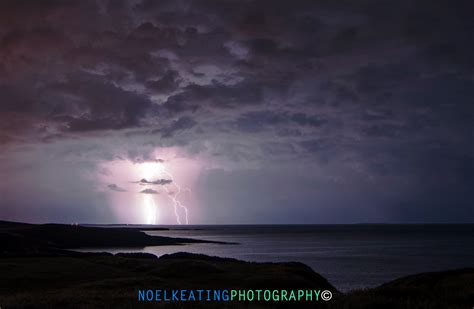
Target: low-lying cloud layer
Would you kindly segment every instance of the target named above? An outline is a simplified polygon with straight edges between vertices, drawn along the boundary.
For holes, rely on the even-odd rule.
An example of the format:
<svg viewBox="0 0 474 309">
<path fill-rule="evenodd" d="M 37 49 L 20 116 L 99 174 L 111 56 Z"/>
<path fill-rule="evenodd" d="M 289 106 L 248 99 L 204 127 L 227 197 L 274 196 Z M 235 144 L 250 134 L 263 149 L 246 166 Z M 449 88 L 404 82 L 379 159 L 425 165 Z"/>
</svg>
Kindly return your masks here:
<svg viewBox="0 0 474 309">
<path fill-rule="evenodd" d="M 140 191 L 140 193 L 145 194 L 159 194 L 159 192 L 155 190 L 147 188 L 148 189 L 144 189 Z"/>
<path fill-rule="evenodd" d="M 148 180 L 144 178 L 137 182 L 136 183 L 143 185 L 165 185 L 173 183 L 171 179 L 159 179 L 151 181 L 148 181 Z"/>
<path fill-rule="evenodd" d="M 119 192 L 124 192 L 128 191 L 124 189 L 115 184 L 110 184 L 107 186 L 110 190 L 114 191 Z"/>
</svg>

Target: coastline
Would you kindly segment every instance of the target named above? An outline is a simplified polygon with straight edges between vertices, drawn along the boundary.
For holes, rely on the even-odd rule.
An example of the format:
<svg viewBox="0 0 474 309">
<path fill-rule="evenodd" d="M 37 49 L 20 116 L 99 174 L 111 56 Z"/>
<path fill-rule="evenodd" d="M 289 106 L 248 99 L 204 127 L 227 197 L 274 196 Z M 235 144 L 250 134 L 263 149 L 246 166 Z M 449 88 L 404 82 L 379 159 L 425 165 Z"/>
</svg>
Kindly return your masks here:
<svg viewBox="0 0 474 309">
<path fill-rule="evenodd" d="M 357 308 L 388 306 L 392 308 L 406 308 L 408 303 L 414 308 L 464 308 L 474 300 L 474 269 L 470 268 L 412 275 L 395 280 L 370 289 L 341 293 L 331 283 L 303 263 L 266 263 L 246 262 L 230 258 L 221 258 L 189 253 L 179 253 L 157 257 L 151 254 L 137 253 L 83 253 L 70 250 L 78 244 L 100 248 L 108 237 L 112 237 L 115 246 L 131 246 L 181 244 L 196 242 L 207 242 L 191 239 L 149 236 L 135 229 L 82 227 L 62 225 L 30 225 L 0 222 L 0 238 L 2 245 L 0 261 L 0 306 L 19 308 L 48 306 L 66 308 L 110 306 L 128 308 L 151 304 L 137 304 L 137 289 L 327 289 L 332 291 L 334 296 L 330 302 L 306 303 L 297 303 L 298 307 Z M 227 304 L 236 307 L 266 308 L 292 305 L 289 303 L 244 303 Z M 174 305 L 194 307 L 205 306 L 221 307 L 222 303 L 180 303 Z M 159 306 L 164 303 L 152 303 Z"/>
<path fill-rule="evenodd" d="M 104 248 L 108 247 L 127 248 L 142 248 L 148 246 L 181 245 L 193 243 L 204 243 L 231 244 L 225 242 L 201 240 L 186 238 L 182 238 L 158 236 L 151 236 L 145 233 L 142 228 L 127 227 L 113 228 L 91 227 L 76 225 L 54 224 L 28 224 L 4 221 L 0 221 L 0 241 L 2 245 L 0 253 L 1 256 L 31 255 L 32 256 L 40 254 L 44 255 L 53 254 L 61 254 L 65 255 L 74 254 L 67 251 L 79 248 Z M 154 228 L 150 230 L 158 230 Z"/>
</svg>

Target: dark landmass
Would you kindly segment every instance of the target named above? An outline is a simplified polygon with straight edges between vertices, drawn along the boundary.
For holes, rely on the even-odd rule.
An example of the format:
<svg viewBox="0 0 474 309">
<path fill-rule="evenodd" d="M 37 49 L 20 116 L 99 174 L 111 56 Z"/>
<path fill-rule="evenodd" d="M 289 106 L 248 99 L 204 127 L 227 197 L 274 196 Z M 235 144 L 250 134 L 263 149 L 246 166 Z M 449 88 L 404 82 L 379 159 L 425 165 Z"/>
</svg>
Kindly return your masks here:
<svg viewBox="0 0 474 309">
<path fill-rule="evenodd" d="M 474 268 L 467 268 L 463 269 L 451 270 L 441 272 L 423 273 L 409 276 L 398 279 L 382 285 L 376 288 L 352 292 L 345 295 L 340 295 L 333 308 L 412 308 L 472 308 L 474 303 Z"/>
<path fill-rule="evenodd" d="M 305 265 L 300 263 L 252 263 L 193 254 L 180 253 L 161 257 L 111 255 L 107 254 L 76 257 L 68 257 L 64 256 L 48 257 L 0 258 L 0 302 L 3 308 L 49 307 L 60 308 L 129 308 L 163 305 L 163 303 L 140 304 L 137 300 L 137 289 L 222 289 L 279 288 L 285 289 L 312 288 L 336 290 L 328 281 Z M 206 307 L 221 308 L 224 303 L 174 303 L 176 307 L 185 306 L 189 308 Z M 234 308 L 244 305 L 258 306 L 253 303 L 233 304 Z"/>
<path fill-rule="evenodd" d="M 222 258 L 186 253 L 178 253 L 159 257 L 146 253 L 83 253 L 67 250 L 77 246 L 133 246 L 189 243 L 195 240 L 160 237 L 156 239 L 137 230 L 115 228 L 111 229 L 58 225 L 32 225 L 0 222 L 0 308 L 129 308 L 141 307 L 202 308 L 369 308 L 472 308 L 474 301 L 474 268 L 413 275 L 396 280 L 375 288 L 342 294 L 324 278 L 302 263 L 252 263 L 229 258 Z M 138 289 L 306 289 L 329 290 L 333 292 L 332 301 L 267 303 L 250 302 L 232 303 L 214 302 L 138 303 Z"/>
<path fill-rule="evenodd" d="M 194 243 L 214 243 L 227 244 L 229 243 L 182 238 L 174 238 L 159 236 L 151 236 L 136 228 L 111 228 L 89 227 L 75 225 L 53 224 L 43 224 L 39 225 L 0 221 L 0 256 L 35 255 L 41 254 L 43 255 L 58 254 L 69 255 L 73 253 L 67 251 L 68 249 L 83 248 L 105 248 L 109 247 L 122 248 L 142 248 L 148 246 L 173 245 L 178 245 Z"/>
<path fill-rule="evenodd" d="M 143 231 L 168 231 L 171 229 L 163 227 L 159 227 L 152 225 L 129 224 L 79 224 L 79 226 L 90 227 L 114 228 L 131 229 L 133 229 Z"/>
</svg>

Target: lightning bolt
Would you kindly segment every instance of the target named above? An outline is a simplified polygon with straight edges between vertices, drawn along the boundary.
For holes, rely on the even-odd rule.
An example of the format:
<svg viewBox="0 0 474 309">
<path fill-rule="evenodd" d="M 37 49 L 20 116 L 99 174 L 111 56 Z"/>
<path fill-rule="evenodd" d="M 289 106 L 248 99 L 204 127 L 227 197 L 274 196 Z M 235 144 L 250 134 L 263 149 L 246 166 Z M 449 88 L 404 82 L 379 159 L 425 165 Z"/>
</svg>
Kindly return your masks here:
<svg viewBox="0 0 474 309">
<path fill-rule="evenodd" d="M 180 195 L 184 192 L 188 192 L 192 194 L 191 190 L 189 188 L 185 188 L 178 184 L 175 179 L 173 174 L 167 170 L 163 164 L 164 160 L 156 160 L 156 163 L 159 163 L 159 166 L 155 168 L 154 166 L 146 167 L 156 171 L 154 177 L 158 175 L 162 178 L 158 180 L 165 180 L 165 178 L 169 178 L 170 181 L 164 183 L 148 182 L 145 178 L 140 181 L 136 182 L 142 185 L 146 185 L 147 187 L 151 184 L 158 185 L 156 184 L 161 184 L 161 186 L 166 192 L 168 197 L 171 201 L 173 206 L 174 212 L 175 217 L 178 224 L 183 224 L 182 219 L 182 214 L 184 214 L 184 223 L 189 225 L 189 212 L 187 207 L 183 203 L 180 198 Z M 149 205 L 147 209 L 151 210 L 152 209 L 156 210 L 156 206 L 153 198 L 148 199 L 144 201 Z M 167 186 L 175 186 L 173 191 Z M 156 217 L 156 213 L 150 214 L 151 217 Z"/>
<path fill-rule="evenodd" d="M 188 209 L 179 199 L 179 195 L 180 195 L 182 191 L 187 191 L 191 193 L 192 193 L 190 189 L 188 188 L 184 188 L 182 189 L 180 185 L 176 183 L 175 179 L 171 173 L 165 170 L 161 171 L 161 172 L 165 174 L 172 180 L 171 184 L 175 186 L 176 190 L 176 191 L 173 195 L 166 186 L 163 186 L 163 187 L 167 193 L 168 196 L 173 203 L 174 211 L 176 219 L 178 224 L 182 225 L 178 210 L 180 207 L 183 212 L 184 210 L 185 218 L 185 224 L 189 224 L 188 213 Z"/>
<path fill-rule="evenodd" d="M 156 224 L 156 205 L 154 200 L 153 197 L 146 194 L 144 197 L 145 199 L 145 204 L 148 209 L 146 210 L 150 213 L 149 214 L 147 221 L 148 224 Z"/>
</svg>

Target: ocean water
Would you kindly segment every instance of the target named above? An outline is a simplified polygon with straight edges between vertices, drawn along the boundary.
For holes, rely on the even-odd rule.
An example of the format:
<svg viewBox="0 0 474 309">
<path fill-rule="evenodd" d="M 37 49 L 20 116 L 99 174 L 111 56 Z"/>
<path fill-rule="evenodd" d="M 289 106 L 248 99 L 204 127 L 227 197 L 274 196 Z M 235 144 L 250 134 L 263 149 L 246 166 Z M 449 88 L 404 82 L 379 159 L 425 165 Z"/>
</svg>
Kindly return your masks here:
<svg viewBox="0 0 474 309">
<path fill-rule="evenodd" d="M 119 249 L 113 248 L 97 250 L 84 249 L 83 251 L 136 252 L 149 252 L 158 256 L 178 252 L 200 253 L 214 256 L 229 257 L 247 261 L 266 262 L 299 261 L 306 264 L 329 280 L 338 290 L 345 291 L 373 287 L 397 278 L 416 273 L 468 267 L 474 267 L 474 225 L 224 225 L 204 226 L 168 226 L 170 231 L 147 231 L 151 235 L 191 238 L 238 243 L 234 245 L 210 244 L 195 244 L 176 246 L 156 246 L 139 249 Z"/>
</svg>

